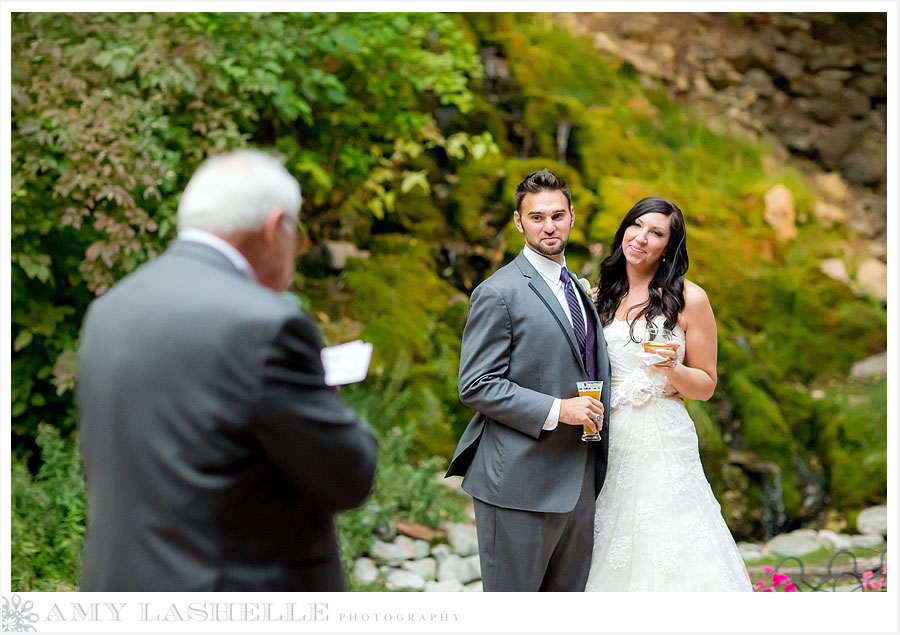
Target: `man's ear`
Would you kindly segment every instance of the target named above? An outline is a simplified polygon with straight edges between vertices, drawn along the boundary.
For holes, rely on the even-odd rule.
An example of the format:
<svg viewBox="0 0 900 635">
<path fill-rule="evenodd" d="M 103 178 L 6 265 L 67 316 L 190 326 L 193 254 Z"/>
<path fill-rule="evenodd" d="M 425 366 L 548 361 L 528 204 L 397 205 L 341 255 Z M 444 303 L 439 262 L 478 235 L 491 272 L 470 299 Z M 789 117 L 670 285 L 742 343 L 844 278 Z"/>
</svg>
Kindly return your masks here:
<svg viewBox="0 0 900 635">
<path fill-rule="evenodd" d="M 287 213 L 282 208 L 275 206 L 267 214 L 262 230 L 265 243 L 270 244 L 276 240 L 280 224 Z"/>
<path fill-rule="evenodd" d="M 574 227 L 575 217 L 574 206 L 570 206 L 570 214 L 571 216 L 570 229 Z"/>
<path fill-rule="evenodd" d="M 521 217 L 518 211 L 519 210 L 515 210 L 513 215 L 514 223 L 516 227 L 519 232 L 524 234 L 524 229 L 521 222 Z"/>
</svg>

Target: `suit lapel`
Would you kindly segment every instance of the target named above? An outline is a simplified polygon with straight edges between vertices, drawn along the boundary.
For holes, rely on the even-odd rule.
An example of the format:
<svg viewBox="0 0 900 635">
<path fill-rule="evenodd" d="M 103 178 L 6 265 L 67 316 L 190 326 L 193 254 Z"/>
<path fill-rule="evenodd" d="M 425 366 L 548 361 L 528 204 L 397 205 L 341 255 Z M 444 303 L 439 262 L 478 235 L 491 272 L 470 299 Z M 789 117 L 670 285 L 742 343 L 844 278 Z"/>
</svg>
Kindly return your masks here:
<svg viewBox="0 0 900 635">
<path fill-rule="evenodd" d="M 570 346 L 571 350 L 583 371 L 584 365 L 575 339 L 573 330 L 559 302 L 542 277 L 534 268 L 524 255 L 520 252 L 515 261 L 528 285 L 542 301 L 563 333 Z"/>
</svg>

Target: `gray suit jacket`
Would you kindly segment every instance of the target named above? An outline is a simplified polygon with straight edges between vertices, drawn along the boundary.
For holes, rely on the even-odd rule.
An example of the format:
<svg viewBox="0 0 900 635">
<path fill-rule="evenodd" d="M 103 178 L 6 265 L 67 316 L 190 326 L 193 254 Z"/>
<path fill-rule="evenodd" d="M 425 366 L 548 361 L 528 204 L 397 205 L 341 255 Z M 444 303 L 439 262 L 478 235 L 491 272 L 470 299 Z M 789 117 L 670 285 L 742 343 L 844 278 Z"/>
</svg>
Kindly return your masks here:
<svg viewBox="0 0 900 635">
<path fill-rule="evenodd" d="M 245 278 L 223 255 L 205 245 L 177 240 L 167 251 L 126 278 L 90 306 L 83 325 L 77 391 L 79 433 L 88 494 L 88 520 L 83 551 L 81 589 L 87 591 L 344 590 L 333 521 L 334 512 L 359 505 L 368 494 L 375 473 L 376 441 L 324 382 L 319 336 L 312 321 L 288 300 Z"/>
<path fill-rule="evenodd" d="M 501 507 L 532 511 L 561 513 L 573 510 L 581 490 L 586 461 L 594 460 L 594 490 L 597 495 L 605 477 L 609 429 L 609 363 L 604 337 L 590 297 L 576 284 L 589 315 L 596 323 L 597 367 L 594 376 L 604 382 L 601 398 L 606 412 L 601 442 L 581 442 L 582 428 L 561 423 L 552 431 L 541 430 L 554 398 L 577 397 L 576 383 L 587 378 L 571 327 L 555 295 L 522 253 L 478 286 L 472 294 L 462 342 L 459 376 L 460 401 L 477 411 L 460 440 L 446 476 L 465 475 L 463 489 L 478 500 Z"/>
</svg>

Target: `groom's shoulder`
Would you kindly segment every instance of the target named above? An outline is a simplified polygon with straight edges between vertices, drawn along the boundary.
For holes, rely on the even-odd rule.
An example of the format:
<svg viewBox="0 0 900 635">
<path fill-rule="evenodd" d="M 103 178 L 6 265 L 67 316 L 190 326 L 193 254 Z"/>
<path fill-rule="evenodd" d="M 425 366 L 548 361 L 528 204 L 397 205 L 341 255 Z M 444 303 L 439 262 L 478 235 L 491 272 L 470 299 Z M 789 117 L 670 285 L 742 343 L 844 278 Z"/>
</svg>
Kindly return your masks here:
<svg viewBox="0 0 900 635">
<path fill-rule="evenodd" d="M 477 289 L 481 289 L 482 292 L 489 290 L 504 291 L 522 280 L 522 273 L 515 260 L 501 267 L 478 285 Z"/>
</svg>

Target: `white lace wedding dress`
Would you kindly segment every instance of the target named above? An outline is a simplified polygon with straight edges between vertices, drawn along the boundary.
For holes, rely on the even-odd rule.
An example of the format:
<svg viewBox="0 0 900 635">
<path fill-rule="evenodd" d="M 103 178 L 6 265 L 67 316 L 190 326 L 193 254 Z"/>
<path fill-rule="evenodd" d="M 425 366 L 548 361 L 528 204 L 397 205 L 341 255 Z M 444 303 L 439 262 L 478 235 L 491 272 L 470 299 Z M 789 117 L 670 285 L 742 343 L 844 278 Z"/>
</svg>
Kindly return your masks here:
<svg viewBox="0 0 900 635">
<path fill-rule="evenodd" d="M 596 503 L 593 555 L 586 591 L 752 591 L 748 573 L 701 466 L 694 423 L 662 370 L 650 365 L 661 358 L 644 353 L 641 343 L 630 340 L 628 321 L 613 320 L 604 330 L 612 369 L 609 460 L 606 479 Z M 680 360 L 684 355 L 684 332 L 676 327 Z M 635 338 L 641 340 L 646 324 L 642 318 L 634 327 Z M 664 319 L 661 315 L 654 322 L 661 327 Z"/>
</svg>

